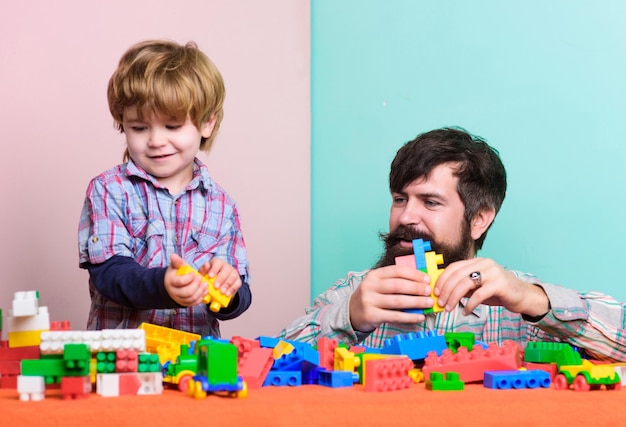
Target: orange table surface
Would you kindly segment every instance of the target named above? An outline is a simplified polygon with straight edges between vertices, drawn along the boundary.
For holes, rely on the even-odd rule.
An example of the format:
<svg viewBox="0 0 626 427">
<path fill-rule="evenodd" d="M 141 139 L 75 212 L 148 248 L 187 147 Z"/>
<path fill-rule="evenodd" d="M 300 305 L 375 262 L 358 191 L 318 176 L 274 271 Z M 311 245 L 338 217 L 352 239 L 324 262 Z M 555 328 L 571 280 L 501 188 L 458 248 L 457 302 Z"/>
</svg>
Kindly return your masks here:
<svg viewBox="0 0 626 427">
<path fill-rule="evenodd" d="M 240 427 L 255 426 L 331 426 L 335 427 L 356 426 L 527 426 L 626 426 L 626 389 L 617 391 L 595 390 L 587 392 L 559 391 L 552 389 L 495 390 L 485 388 L 480 384 L 468 384 L 464 391 L 443 392 L 426 390 L 423 383 L 404 390 L 377 393 L 365 391 L 360 385 L 348 388 L 330 388 L 313 385 L 297 387 L 268 387 L 250 390 L 246 398 L 238 399 L 210 395 L 205 399 L 196 400 L 176 390 L 166 389 L 162 395 L 144 396 L 102 397 L 94 393 L 81 400 L 62 400 L 59 390 L 48 390 L 44 401 L 20 402 L 15 390 L 0 389 L 0 426 L 14 427 L 41 426 L 131 426 L 236 426 Z"/>
</svg>

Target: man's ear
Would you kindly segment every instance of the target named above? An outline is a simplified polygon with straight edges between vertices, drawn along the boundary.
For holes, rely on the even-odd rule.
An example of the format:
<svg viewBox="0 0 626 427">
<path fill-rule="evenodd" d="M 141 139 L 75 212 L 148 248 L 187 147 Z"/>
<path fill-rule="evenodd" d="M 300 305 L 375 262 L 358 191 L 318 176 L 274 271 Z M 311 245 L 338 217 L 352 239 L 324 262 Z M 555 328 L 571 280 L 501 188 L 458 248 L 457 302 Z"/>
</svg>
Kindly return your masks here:
<svg viewBox="0 0 626 427">
<path fill-rule="evenodd" d="M 495 209 L 491 208 L 492 209 L 485 209 L 478 212 L 474 217 L 471 222 L 470 227 L 471 236 L 473 240 L 478 240 L 490 226 L 494 220 L 495 216 Z"/>
<path fill-rule="evenodd" d="M 211 135 L 214 129 L 216 123 L 217 117 L 213 114 L 207 121 L 203 123 L 201 127 L 200 132 L 203 138 L 209 138 Z"/>
</svg>

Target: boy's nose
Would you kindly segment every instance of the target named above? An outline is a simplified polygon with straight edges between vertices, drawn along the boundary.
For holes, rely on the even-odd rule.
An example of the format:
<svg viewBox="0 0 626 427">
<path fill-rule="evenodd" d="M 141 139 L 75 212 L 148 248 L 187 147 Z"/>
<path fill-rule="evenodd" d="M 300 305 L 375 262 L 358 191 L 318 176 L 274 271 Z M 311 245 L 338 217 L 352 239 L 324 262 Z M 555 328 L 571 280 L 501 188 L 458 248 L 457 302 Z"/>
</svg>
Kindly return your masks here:
<svg viewBox="0 0 626 427">
<path fill-rule="evenodd" d="M 157 130 L 150 130 L 148 144 L 151 147 L 157 147 L 165 145 L 166 141 L 167 140 L 165 135 L 161 132 Z"/>
</svg>

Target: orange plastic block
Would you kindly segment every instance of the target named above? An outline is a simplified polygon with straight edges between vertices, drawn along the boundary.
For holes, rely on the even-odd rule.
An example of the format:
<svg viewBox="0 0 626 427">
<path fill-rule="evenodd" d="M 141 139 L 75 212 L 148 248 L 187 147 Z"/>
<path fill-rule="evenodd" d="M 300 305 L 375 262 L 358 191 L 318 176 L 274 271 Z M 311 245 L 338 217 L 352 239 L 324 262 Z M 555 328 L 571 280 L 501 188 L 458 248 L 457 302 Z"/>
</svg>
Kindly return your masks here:
<svg viewBox="0 0 626 427">
<path fill-rule="evenodd" d="M 505 341 L 501 347 L 495 343 L 491 343 L 486 351 L 481 345 L 475 345 L 472 351 L 468 351 L 466 347 L 460 347 L 456 354 L 449 350 L 445 350 L 440 357 L 434 352 L 430 352 L 424 360 L 423 373 L 425 378 L 430 378 L 430 372 L 455 372 L 459 374 L 459 379 L 464 382 L 473 382 L 482 381 L 484 376 L 484 371 L 495 370 L 517 370 L 521 365 L 521 350 L 520 345 L 512 341 Z"/>
<path fill-rule="evenodd" d="M 390 358 L 366 360 L 365 379 L 364 383 L 365 387 L 365 391 L 371 391 L 380 392 L 404 389 L 408 388 L 413 384 L 413 380 L 409 376 L 408 372 L 413 368 L 413 362 L 407 357 L 390 357 Z"/>
</svg>

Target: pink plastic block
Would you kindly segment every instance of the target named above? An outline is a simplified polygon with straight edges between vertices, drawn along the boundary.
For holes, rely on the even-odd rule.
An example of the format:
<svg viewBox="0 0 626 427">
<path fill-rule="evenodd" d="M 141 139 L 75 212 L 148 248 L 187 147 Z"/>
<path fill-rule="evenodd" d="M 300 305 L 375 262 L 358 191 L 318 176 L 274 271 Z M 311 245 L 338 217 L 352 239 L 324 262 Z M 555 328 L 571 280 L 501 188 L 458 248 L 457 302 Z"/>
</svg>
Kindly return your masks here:
<svg viewBox="0 0 626 427">
<path fill-rule="evenodd" d="M 479 345 L 475 345 L 472 351 L 468 351 L 466 347 L 460 347 L 455 355 L 451 350 L 445 350 L 440 357 L 434 352 L 429 353 L 426 358 L 422 369 L 425 378 L 430 378 L 430 372 L 455 372 L 459 373 L 460 380 L 466 383 L 473 382 L 482 381 L 484 376 L 484 371 L 495 370 L 517 370 L 521 365 L 521 349 L 519 345 L 512 341 L 505 341 L 501 347 L 494 343 L 490 344 L 486 350 Z"/>
<path fill-rule="evenodd" d="M 364 383 L 365 387 L 365 391 L 373 391 L 380 392 L 404 389 L 409 388 L 413 383 L 412 379 L 408 376 L 408 371 L 414 367 L 413 362 L 407 357 L 391 357 L 380 359 L 372 359 L 365 362 L 365 369 L 364 373 L 365 377 Z"/>
</svg>

